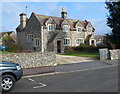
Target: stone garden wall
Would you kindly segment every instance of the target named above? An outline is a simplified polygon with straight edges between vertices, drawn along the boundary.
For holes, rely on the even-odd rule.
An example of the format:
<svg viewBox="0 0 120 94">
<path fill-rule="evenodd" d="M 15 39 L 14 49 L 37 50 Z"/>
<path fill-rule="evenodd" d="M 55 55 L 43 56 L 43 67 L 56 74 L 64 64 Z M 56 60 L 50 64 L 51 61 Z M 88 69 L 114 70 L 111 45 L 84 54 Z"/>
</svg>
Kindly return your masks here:
<svg viewBox="0 0 120 94">
<path fill-rule="evenodd" d="M 115 49 L 117 50 L 109 50 L 110 52 L 110 59 L 113 60 L 118 60 L 119 59 L 120 61 L 120 49 Z"/>
<path fill-rule="evenodd" d="M 100 59 L 101 60 L 109 60 L 107 59 L 114 60 L 120 60 L 120 49 L 110 50 L 107 49 L 109 48 L 105 48 L 103 49 L 99 49 Z"/>
<path fill-rule="evenodd" d="M 51 66 L 55 66 L 56 64 L 55 60 L 56 62 L 56 57 L 55 53 L 49 53 L 45 52 L 47 53 L 35 52 L 33 53 L 16 53 L 4 54 L 0 55 L 1 60 L 6 61 L 12 61 L 12 62 L 20 64 L 22 67 L 23 68 L 34 68 L 38 67 Z"/>
</svg>

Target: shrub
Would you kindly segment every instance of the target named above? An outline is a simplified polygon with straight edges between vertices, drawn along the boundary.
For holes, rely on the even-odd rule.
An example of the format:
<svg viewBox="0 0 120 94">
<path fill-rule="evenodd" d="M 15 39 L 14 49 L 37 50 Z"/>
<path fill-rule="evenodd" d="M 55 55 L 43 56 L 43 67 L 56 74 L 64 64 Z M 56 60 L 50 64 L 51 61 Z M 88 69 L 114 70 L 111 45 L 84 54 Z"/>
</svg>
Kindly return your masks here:
<svg viewBox="0 0 120 94">
<path fill-rule="evenodd" d="M 93 45 L 88 45 L 81 43 L 77 48 L 76 46 L 76 50 L 81 51 L 89 51 L 87 52 L 91 51 L 89 52 L 98 51 L 98 48 Z"/>
<path fill-rule="evenodd" d="M 23 48 L 19 45 L 14 43 L 12 44 L 7 44 L 8 50 L 10 52 L 22 52 Z"/>
<path fill-rule="evenodd" d="M 75 48 L 77 47 L 72 47 L 66 46 L 65 48 L 65 52 L 75 52 Z"/>
<path fill-rule="evenodd" d="M 86 48 L 86 44 L 82 43 L 76 48 L 78 49 L 82 49 Z"/>
<path fill-rule="evenodd" d="M 21 52 L 23 49 L 20 45 L 16 44 L 12 37 L 11 36 L 7 36 L 3 38 L 2 41 L 5 46 L 7 46 L 8 50 L 6 51 L 13 52 Z"/>
<path fill-rule="evenodd" d="M 85 49 L 83 50 L 87 51 L 92 52 L 98 51 L 98 48 L 93 45 L 87 45 Z"/>
</svg>

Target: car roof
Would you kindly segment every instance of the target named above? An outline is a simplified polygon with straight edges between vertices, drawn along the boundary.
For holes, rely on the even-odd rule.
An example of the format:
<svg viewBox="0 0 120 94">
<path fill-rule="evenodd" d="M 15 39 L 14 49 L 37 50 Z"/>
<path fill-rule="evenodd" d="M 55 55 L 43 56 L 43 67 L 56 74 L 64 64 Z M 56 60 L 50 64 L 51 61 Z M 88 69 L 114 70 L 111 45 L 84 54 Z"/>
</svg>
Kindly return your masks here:
<svg viewBox="0 0 120 94">
<path fill-rule="evenodd" d="M 0 61 L 0 64 L 4 64 L 2 63 L 7 64 L 16 64 L 11 61 Z"/>
</svg>

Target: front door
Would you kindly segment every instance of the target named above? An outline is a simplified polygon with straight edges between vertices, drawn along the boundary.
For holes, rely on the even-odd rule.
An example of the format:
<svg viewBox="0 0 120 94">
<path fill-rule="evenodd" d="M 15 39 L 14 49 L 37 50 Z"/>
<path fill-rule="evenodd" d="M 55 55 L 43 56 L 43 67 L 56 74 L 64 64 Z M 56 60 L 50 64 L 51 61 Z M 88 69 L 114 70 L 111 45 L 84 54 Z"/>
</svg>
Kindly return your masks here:
<svg viewBox="0 0 120 94">
<path fill-rule="evenodd" d="M 94 45 L 94 41 L 93 39 L 91 44 Z"/>
<path fill-rule="evenodd" d="M 57 53 L 61 53 L 61 41 L 57 41 Z"/>
</svg>

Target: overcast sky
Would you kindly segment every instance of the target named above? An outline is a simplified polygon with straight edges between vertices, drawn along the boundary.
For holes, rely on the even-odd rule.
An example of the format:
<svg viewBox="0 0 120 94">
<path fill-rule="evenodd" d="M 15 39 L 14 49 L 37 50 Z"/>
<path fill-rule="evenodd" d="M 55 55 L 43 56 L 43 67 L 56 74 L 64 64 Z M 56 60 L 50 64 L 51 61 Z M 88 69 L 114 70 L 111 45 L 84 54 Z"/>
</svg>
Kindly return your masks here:
<svg viewBox="0 0 120 94">
<path fill-rule="evenodd" d="M 68 13 L 68 18 L 80 20 L 86 20 L 91 21 L 91 22 L 93 26 L 96 30 L 95 29 L 95 34 L 99 35 L 103 34 L 110 33 L 110 29 L 106 24 L 106 20 L 108 11 L 105 8 L 105 3 L 103 2 L 2 2 L 2 19 L 1 18 L 0 20 L 2 20 L 2 24 L 0 27 L 2 27 L 2 32 L 13 31 L 15 31 L 16 27 L 18 26 L 20 22 L 19 21 L 19 14 L 23 12 L 28 14 L 27 15 L 28 19 L 33 11 L 34 12 L 38 14 L 53 16 L 61 17 L 61 8 L 63 8 L 64 7 Z M 29 6 L 28 7 L 26 10 L 25 6 Z"/>
</svg>

